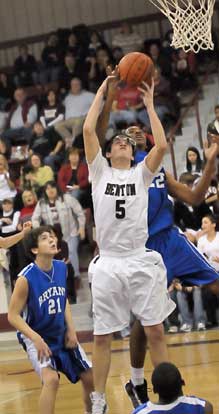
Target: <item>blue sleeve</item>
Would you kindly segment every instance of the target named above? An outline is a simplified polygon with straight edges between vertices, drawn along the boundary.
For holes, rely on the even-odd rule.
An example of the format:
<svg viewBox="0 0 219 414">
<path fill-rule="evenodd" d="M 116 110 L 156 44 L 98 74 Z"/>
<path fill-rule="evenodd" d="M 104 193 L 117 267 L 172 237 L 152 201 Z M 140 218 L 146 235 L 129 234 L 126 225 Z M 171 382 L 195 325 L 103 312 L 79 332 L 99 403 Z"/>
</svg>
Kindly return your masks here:
<svg viewBox="0 0 219 414">
<path fill-rule="evenodd" d="M 132 413 L 132 414 L 136 414 L 140 412 L 142 409 L 146 408 L 147 404 L 146 402 L 145 404 L 143 404 L 137 407 Z"/>
</svg>

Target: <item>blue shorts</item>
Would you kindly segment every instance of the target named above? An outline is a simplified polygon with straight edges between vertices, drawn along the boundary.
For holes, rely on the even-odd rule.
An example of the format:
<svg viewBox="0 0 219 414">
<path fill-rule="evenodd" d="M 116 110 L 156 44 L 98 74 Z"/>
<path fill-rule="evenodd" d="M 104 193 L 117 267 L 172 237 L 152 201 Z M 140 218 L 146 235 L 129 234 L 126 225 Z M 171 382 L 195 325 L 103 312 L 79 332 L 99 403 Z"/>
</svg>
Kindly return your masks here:
<svg viewBox="0 0 219 414">
<path fill-rule="evenodd" d="M 53 368 L 59 372 L 61 372 L 68 378 L 70 382 L 75 383 L 79 381 L 82 372 L 86 371 L 91 367 L 81 346 L 77 346 L 77 348 L 71 349 L 63 349 L 51 356 L 51 364 Z"/>
<path fill-rule="evenodd" d="M 149 238 L 146 244 L 146 247 L 159 252 L 162 256 L 165 265 L 167 269 L 168 284 L 170 284 L 174 278 L 179 278 L 182 283 L 193 285 L 203 285 L 211 283 L 219 279 L 219 275 L 192 243 L 190 243 L 186 237 L 175 227 L 163 231 Z"/>
<path fill-rule="evenodd" d="M 17 336 L 19 341 L 28 355 L 28 357 L 31 362 L 34 369 L 39 376 L 41 375 L 42 368 L 50 367 L 58 372 L 62 372 L 69 380 L 70 382 L 75 383 L 79 381 L 81 374 L 91 368 L 91 364 L 84 351 L 80 344 L 75 348 L 71 349 L 63 348 L 52 352 L 51 357 L 47 360 L 46 358 L 42 363 L 38 359 L 38 354 L 34 344 L 29 338 L 27 338 L 22 334 L 18 331 Z M 51 350 L 52 346 L 53 345 L 48 344 Z"/>
</svg>

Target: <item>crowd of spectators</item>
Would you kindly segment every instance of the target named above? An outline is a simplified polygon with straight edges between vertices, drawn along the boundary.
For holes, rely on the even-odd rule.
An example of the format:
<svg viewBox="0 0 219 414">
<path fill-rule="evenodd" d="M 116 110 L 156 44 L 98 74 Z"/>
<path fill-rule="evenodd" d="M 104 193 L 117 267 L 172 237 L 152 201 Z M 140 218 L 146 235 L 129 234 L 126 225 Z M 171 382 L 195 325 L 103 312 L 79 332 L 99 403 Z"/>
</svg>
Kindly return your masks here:
<svg viewBox="0 0 219 414">
<path fill-rule="evenodd" d="M 179 91 L 197 87 L 196 68 L 196 58 L 193 52 L 186 54 L 181 50 L 175 51 L 170 47 L 171 31 L 166 34 L 163 44 L 159 39 L 144 39 L 134 31 L 128 23 L 123 23 L 113 39 L 111 45 L 107 44 L 101 34 L 82 25 L 76 27 L 71 30 L 59 30 L 49 36 L 39 62 L 29 51 L 27 45 L 21 45 L 13 69 L 7 72 L 0 71 L 0 230 L 2 236 L 12 234 L 20 230 L 23 223 L 31 218 L 34 226 L 45 224 L 55 225 L 60 245 L 60 256 L 68 263 L 71 279 L 74 270 L 75 278 L 80 279 L 78 249 L 80 241 L 86 238 L 92 243 L 91 237 L 87 234 L 88 222 L 92 222 L 92 211 L 91 190 L 88 178 L 88 169 L 84 156 L 82 131 L 84 120 L 98 88 L 106 76 L 108 66 L 115 67 L 124 54 L 134 51 L 141 51 L 150 55 L 155 65 L 155 81 L 154 100 L 157 113 L 166 129 L 178 119 L 180 110 Z M 120 83 L 109 120 L 109 136 L 113 135 L 116 131 L 137 123 L 146 130 L 147 137 L 151 137 L 149 118 L 137 88 Z M 210 213 L 217 213 L 217 189 L 215 198 L 212 202 L 212 193 L 207 196 L 204 205 L 198 207 L 199 211 L 192 211 L 189 206 L 175 204 L 175 223 L 186 232 L 193 230 L 192 238 L 201 227 L 203 216 L 208 217 Z M 203 163 L 197 148 L 189 147 L 187 153 L 187 172 L 180 179 L 188 185 L 194 185 L 202 171 Z M 10 249 L 14 260 L 9 264 L 12 288 L 18 271 L 26 264 L 21 244 Z M 193 294 L 193 300 L 202 291 L 193 286 L 189 292 L 184 292 L 176 282 L 171 288 L 173 292 L 177 291 L 178 303 L 182 302 L 186 293 Z M 219 133 L 219 107 L 216 107 L 216 118 L 212 123 L 208 133 Z M 69 282 L 69 297 L 75 302 L 75 292 L 72 292 Z M 181 324 L 192 326 L 191 319 L 186 318 Z M 208 235 L 203 235 L 199 240 L 206 236 L 205 249 L 209 241 Z M 197 316 L 196 325 L 205 322 Z M 210 246 L 207 252 L 203 251 L 208 257 Z"/>
</svg>

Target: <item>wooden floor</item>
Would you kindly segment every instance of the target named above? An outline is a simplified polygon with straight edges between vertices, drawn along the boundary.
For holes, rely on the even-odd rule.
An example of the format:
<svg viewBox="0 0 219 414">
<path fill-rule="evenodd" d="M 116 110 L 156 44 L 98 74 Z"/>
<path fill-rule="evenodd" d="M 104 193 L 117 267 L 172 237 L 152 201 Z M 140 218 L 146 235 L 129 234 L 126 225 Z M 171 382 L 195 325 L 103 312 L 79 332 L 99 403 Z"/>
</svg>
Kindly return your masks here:
<svg viewBox="0 0 219 414">
<path fill-rule="evenodd" d="M 214 413 L 219 413 L 219 330 L 198 333 L 196 332 L 186 334 L 168 335 L 167 340 L 169 347 L 170 360 L 179 367 L 186 383 L 185 393 L 192 395 L 196 395 L 210 400 L 214 406 Z M 41 386 L 38 378 L 32 370 L 24 352 L 22 350 L 12 351 L 0 351 L 0 414 L 37 414 L 37 402 L 39 395 Z M 124 391 L 124 385 L 129 377 L 129 347 L 128 341 L 114 341 L 113 346 L 111 369 L 107 387 L 107 394 L 110 407 L 109 414 L 128 414 L 132 411 L 132 407 Z M 67 414 L 72 413 L 83 414 L 83 409 L 80 385 L 71 385 L 62 375 L 56 406 L 56 414 Z M 152 367 L 148 356 L 145 366 L 145 377 L 150 380 Z M 92 344 L 85 344 L 84 349 L 91 355 Z M 155 401 L 155 397 L 151 391 L 151 399 Z"/>
</svg>

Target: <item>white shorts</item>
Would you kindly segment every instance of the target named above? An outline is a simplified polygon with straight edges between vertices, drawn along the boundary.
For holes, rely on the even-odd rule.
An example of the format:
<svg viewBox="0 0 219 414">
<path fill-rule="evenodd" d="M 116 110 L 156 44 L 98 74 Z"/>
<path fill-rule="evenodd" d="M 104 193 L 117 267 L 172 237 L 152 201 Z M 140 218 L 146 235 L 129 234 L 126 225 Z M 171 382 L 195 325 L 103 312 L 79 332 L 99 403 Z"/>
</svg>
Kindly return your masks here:
<svg viewBox="0 0 219 414">
<path fill-rule="evenodd" d="M 170 298 L 167 289 L 167 283 L 166 270 L 161 255 L 155 251 L 147 250 L 140 254 L 127 257 L 123 257 L 101 256 L 96 262 L 93 274 L 92 287 L 94 322 L 94 334 L 97 335 L 107 334 L 121 330 L 129 324 L 130 310 L 143 326 L 153 326 L 161 323 L 171 314 L 175 307 L 175 303 Z"/>
</svg>

